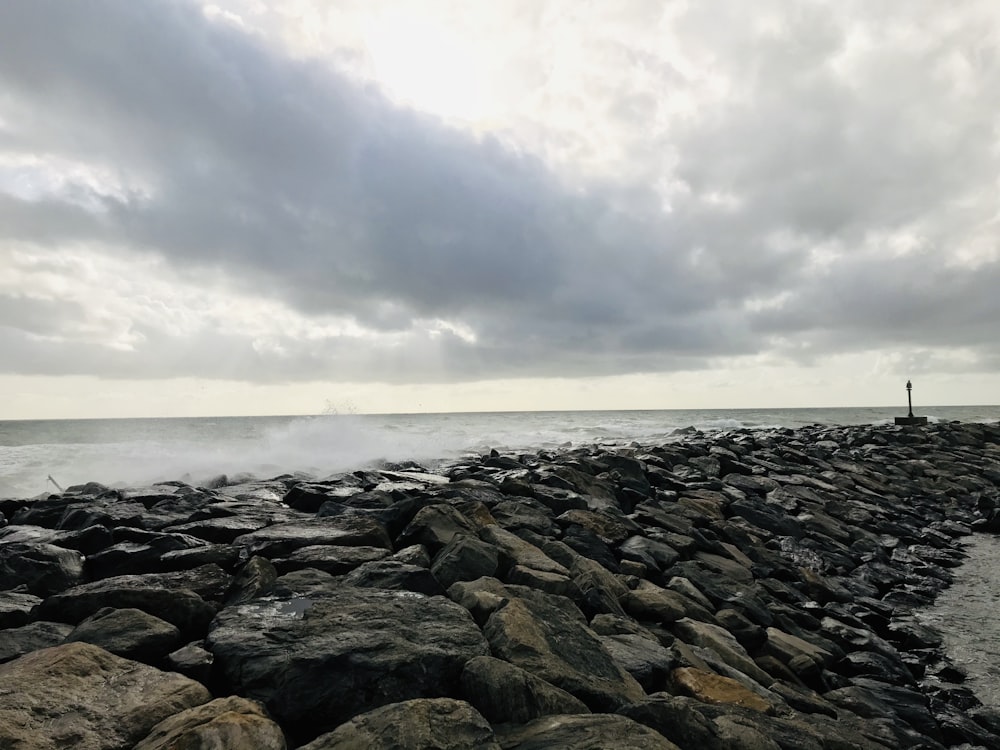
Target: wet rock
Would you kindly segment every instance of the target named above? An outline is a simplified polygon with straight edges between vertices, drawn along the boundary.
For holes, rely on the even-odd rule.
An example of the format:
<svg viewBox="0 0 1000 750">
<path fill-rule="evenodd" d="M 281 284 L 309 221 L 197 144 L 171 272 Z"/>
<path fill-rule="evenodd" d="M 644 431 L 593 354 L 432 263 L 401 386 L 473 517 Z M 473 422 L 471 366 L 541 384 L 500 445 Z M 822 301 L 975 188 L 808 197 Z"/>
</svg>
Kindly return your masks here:
<svg viewBox="0 0 1000 750">
<path fill-rule="evenodd" d="M 237 693 L 263 702 L 285 727 L 310 739 L 359 713 L 387 704 L 420 697 L 439 697 L 456 684 L 466 661 L 489 652 L 486 642 L 466 610 L 441 597 L 430 597 L 406 591 L 387 591 L 344 587 L 331 589 L 314 599 L 264 599 L 223 609 L 213 623 L 206 642 L 223 676 Z"/>
<path fill-rule="evenodd" d="M 597 636 L 579 620 L 570 616 L 562 609 L 546 601 L 515 598 L 503 605 L 490 616 L 483 629 L 493 654 L 512 663 L 576 696 L 594 710 L 610 710 L 641 698 L 644 692 L 638 682 L 614 661 Z"/>
<path fill-rule="evenodd" d="M 492 577 L 497 573 L 499 562 L 499 555 L 495 547 L 481 540 L 476 536 L 465 533 L 456 533 L 434 558 L 431 571 L 435 578 L 446 588 L 459 581 L 468 581 L 483 577 Z"/>
<path fill-rule="evenodd" d="M 238 546 L 244 548 L 249 555 L 258 555 L 269 558 L 287 557 L 295 550 L 308 546 L 320 544 L 379 547 L 391 550 L 392 544 L 385 527 L 375 519 L 364 514 L 348 515 L 343 515 L 277 524 L 238 537 L 232 542 Z"/>
<path fill-rule="evenodd" d="M 491 726 L 472 706 L 465 702 L 448 698 L 416 699 L 384 706 L 360 715 L 304 746 L 299 750 L 348 750 L 364 748 L 368 750 L 403 750 L 407 748 L 434 748 L 438 750 L 465 750 L 469 748 L 481 748 L 485 750 L 500 750 Z"/>
<path fill-rule="evenodd" d="M 504 750 L 606 750 L 611 747 L 620 750 L 679 750 L 677 746 L 655 731 L 624 716 L 611 714 L 547 716 L 523 725 L 501 728 L 498 732 L 498 737 Z"/>
<path fill-rule="evenodd" d="M 148 666 L 115 656 L 96 646 L 83 643 L 71 643 L 34 652 L 0 666 L 0 746 L 14 750 L 53 750 L 70 747 L 80 750 L 128 750 L 145 737 L 154 726 L 164 719 L 186 709 L 209 701 L 211 696 L 203 686 L 180 675 L 165 673 Z"/>
<path fill-rule="evenodd" d="M 574 696 L 525 670 L 503 660 L 487 656 L 478 656 L 468 661 L 463 669 L 460 680 L 461 696 L 472 705 L 493 724 L 507 723 L 522 724 L 545 715 L 589 712 L 585 704 Z"/>
<path fill-rule="evenodd" d="M 207 703 L 184 710 L 158 723 L 145 738 L 135 745 L 134 750 L 238 750 L 249 748 L 256 750 L 285 750 L 287 746 L 281 728 L 269 718 L 261 704 L 234 696 L 212 700 Z"/>
<path fill-rule="evenodd" d="M 723 745 L 712 722 L 699 711 L 698 707 L 704 705 L 692 698 L 672 695 L 665 692 L 660 692 L 651 695 L 647 698 L 619 709 L 619 713 L 655 730 L 681 748 L 698 748 L 702 750 L 728 750 L 728 746 Z"/>
<path fill-rule="evenodd" d="M 211 677 L 214 656 L 200 645 L 200 642 L 194 642 L 180 648 L 168 654 L 165 660 L 166 668 L 207 685 Z"/>
<path fill-rule="evenodd" d="M 84 642 L 96 645 L 116 655 L 145 662 L 158 660 L 177 647 L 180 641 L 180 632 L 176 627 L 165 621 L 137 609 L 116 609 L 108 607 L 99 610 L 76 626 L 66 637 L 66 642 Z"/>
<path fill-rule="evenodd" d="M 775 706 L 734 679 L 691 667 L 679 667 L 672 672 L 671 678 L 675 690 L 695 698 L 702 702 L 726 705 L 730 704 L 747 708 L 764 713 L 770 713 L 775 710 Z"/>
<path fill-rule="evenodd" d="M 162 588 L 161 584 L 144 576 L 118 576 L 80 585 L 49 597 L 39 604 L 37 612 L 39 618 L 68 623 L 75 625 L 99 610 L 108 607 L 120 609 L 135 608 L 173 624 L 184 634 L 202 634 L 215 614 L 215 608 L 200 596 L 189 589 L 180 588 L 175 590 Z"/>
<path fill-rule="evenodd" d="M 83 569 L 84 557 L 79 552 L 50 544 L 7 542 L 0 541 L 0 589 L 13 589 L 22 586 L 29 592 L 43 597 L 58 592 L 75 585 L 83 580 Z"/>
<path fill-rule="evenodd" d="M 20 591 L 0 591 L 0 630 L 22 626 L 38 618 L 36 608 L 42 602 L 42 598 Z"/>
<path fill-rule="evenodd" d="M 39 621 L 18 627 L 4 630 L 0 630 L 0 663 L 6 662 L 33 651 L 60 645 L 72 630 L 72 626 L 61 623 L 43 621 Z"/>
</svg>

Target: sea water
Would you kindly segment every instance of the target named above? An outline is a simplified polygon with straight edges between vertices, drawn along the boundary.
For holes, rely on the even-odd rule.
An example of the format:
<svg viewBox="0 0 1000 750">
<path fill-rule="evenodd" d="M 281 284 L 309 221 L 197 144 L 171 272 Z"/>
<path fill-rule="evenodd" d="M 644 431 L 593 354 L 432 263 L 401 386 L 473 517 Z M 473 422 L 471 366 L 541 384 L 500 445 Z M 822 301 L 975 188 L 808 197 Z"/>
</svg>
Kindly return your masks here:
<svg viewBox="0 0 1000 750">
<path fill-rule="evenodd" d="M 815 423 L 835 425 L 889 423 L 901 410 L 892 408 L 841 408 L 831 409 L 601 411 L 287 416 L 245 417 L 0 421 L 0 497 L 29 497 L 92 480 L 111 486 L 142 485 L 175 479 L 197 484 L 219 475 L 252 475 L 263 478 L 300 471 L 317 477 L 391 461 L 412 460 L 428 463 L 492 449 L 526 451 L 572 444 L 597 443 L 659 442 L 677 439 L 675 431 L 689 426 L 705 431 L 771 427 L 798 427 Z M 992 421 L 1000 419 L 1000 406 L 952 407 L 922 409 L 931 420 Z"/>
</svg>

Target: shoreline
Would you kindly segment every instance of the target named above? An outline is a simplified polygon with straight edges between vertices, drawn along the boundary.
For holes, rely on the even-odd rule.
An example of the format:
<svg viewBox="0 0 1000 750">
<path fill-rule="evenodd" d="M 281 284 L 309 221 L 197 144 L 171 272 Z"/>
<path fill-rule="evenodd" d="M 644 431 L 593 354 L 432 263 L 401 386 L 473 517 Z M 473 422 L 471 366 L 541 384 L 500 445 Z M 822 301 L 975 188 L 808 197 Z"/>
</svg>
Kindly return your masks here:
<svg viewBox="0 0 1000 750">
<path fill-rule="evenodd" d="M 591 445 L 453 461 L 430 472 L 410 461 L 316 480 L 297 476 L 196 488 L 176 481 L 127 491 L 86 484 L 43 499 L 0 502 L 0 642 L 0 686 L 0 739 L 18 747 L 55 747 L 26 702 L 35 690 L 54 715 L 73 707 L 76 731 L 105 747 L 153 748 L 185 736 L 207 736 L 236 714 L 242 743 L 274 748 L 403 747 L 427 740 L 449 747 L 877 748 L 1000 746 L 1000 711 L 982 706 L 942 651 L 940 635 L 913 617 L 949 585 L 963 556 L 960 541 L 976 530 L 1000 531 L 1000 424 L 934 423 L 920 428 L 862 425 L 695 432 L 667 442 L 614 447 Z M 78 683 L 140 672 L 145 688 L 98 693 Z M 132 728 L 111 730 L 127 705 Z"/>
</svg>

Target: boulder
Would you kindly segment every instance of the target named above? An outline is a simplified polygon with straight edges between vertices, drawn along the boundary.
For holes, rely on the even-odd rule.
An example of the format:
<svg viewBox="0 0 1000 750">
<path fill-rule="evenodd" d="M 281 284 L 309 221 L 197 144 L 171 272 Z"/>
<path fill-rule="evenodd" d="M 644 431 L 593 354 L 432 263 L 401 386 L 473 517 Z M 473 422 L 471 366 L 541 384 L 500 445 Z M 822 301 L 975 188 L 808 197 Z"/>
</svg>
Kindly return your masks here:
<svg viewBox="0 0 1000 750">
<path fill-rule="evenodd" d="M 147 662 L 162 658 L 177 647 L 180 642 L 180 632 L 176 627 L 161 619 L 134 608 L 116 609 L 108 607 L 99 610 L 76 626 L 66 637 L 66 642 L 84 642 L 94 644 L 118 656 Z"/>
<path fill-rule="evenodd" d="M 472 748 L 487 750 L 501 750 L 490 724 L 469 703 L 449 698 L 424 698 L 389 704 L 357 716 L 299 749 L 301 750 L 465 750 Z"/>
<path fill-rule="evenodd" d="M 286 557 L 294 551 L 303 547 L 320 544 L 358 546 L 373 546 L 392 550 L 392 544 L 385 527 L 376 519 L 364 513 L 352 513 L 277 524 L 237 537 L 233 540 L 234 544 L 245 549 L 249 555 L 260 555 L 267 558 Z"/>
<path fill-rule="evenodd" d="M 676 691 L 691 696 L 705 703 L 720 704 L 732 704 L 764 713 L 773 713 L 775 709 L 774 705 L 736 680 L 692 667 L 679 667 L 673 671 L 671 678 Z"/>
<path fill-rule="evenodd" d="M 81 582 L 84 574 L 84 557 L 76 551 L 45 543 L 34 543 L 0 542 L 0 589 L 7 590 L 23 586 L 29 592 L 43 597 L 64 590 Z"/>
<path fill-rule="evenodd" d="M 494 655 L 506 660 L 574 695 L 594 710 L 611 710 L 639 699 L 646 695 L 637 681 L 615 662 L 596 634 L 578 619 L 571 617 L 561 608 L 545 601 L 514 598 L 498 609 L 489 617 L 483 630 Z"/>
<path fill-rule="evenodd" d="M 83 643 L 70 643 L 30 653 L 0 666 L 0 746 L 8 750 L 60 750 L 71 747 L 75 750 L 130 750 L 162 720 L 184 710 L 207 702 L 212 698 L 203 686 L 181 675 L 166 673 L 139 663 L 115 656 L 96 646 Z"/>
<path fill-rule="evenodd" d="M 485 639 L 465 609 L 442 597 L 430 597 L 412 592 L 342 587 L 315 591 L 308 597 L 265 598 L 223 609 L 215 619 L 205 645 L 214 654 L 219 672 L 234 692 L 263 702 L 271 713 L 289 730 L 302 733 L 298 740 L 310 740 L 322 731 L 329 731 L 355 715 L 383 705 L 421 697 L 440 697 L 456 684 L 466 661 L 489 652 Z"/>
<path fill-rule="evenodd" d="M 249 748 L 256 750 L 286 750 L 285 737 L 280 727 L 267 716 L 266 712 L 260 704 L 237 696 L 231 696 L 218 699 L 187 709 L 165 719 L 153 727 L 149 734 L 136 745 L 132 750 L 243 750 Z"/>
<path fill-rule="evenodd" d="M 519 726 L 506 726 L 497 730 L 498 737 L 504 750 L 609 750 L 681 750 L 676 745 L 654 730 L 624 716 L 612 714 L 586 714 L 547 716 Z"/>
<path fill-rule="evenodd" d="M 520 724 L 545 715 L 569 713 L 589 713 L 586 705 L 569 693 L 506 661 L 488 656 L 478 656 L 468 661 L 463 669 L 460 680 L 461 696 L 478 710 L 493 724 L 504 723 Z"/>
<path fill-rule="evenodd" d="M 0 663 L 6 662 L 33 651 L 54 646 L 61 644 L 72 630 L 72 626 L 66 624 L 46 621 L 38 621 L 23 626 L 0 631 Z"/>
</svg>

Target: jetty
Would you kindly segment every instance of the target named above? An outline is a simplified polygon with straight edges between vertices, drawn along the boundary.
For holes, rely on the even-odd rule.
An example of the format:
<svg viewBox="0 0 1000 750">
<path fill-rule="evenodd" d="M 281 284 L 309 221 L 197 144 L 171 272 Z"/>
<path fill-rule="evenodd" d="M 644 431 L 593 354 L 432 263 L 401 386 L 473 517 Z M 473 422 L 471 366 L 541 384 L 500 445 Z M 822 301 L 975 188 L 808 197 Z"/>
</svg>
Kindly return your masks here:
<svg viewBox="0 0 1000 750">
<path fill-rule="evenodd" d="M 943 650 L 941 635 L 914 616 L 955 579 L 969 535 L 1000 530 L 1000 424 L 941 423 L 702 432 L 689 429 L 657 444 L 585 445 L 525 453 L 488 452 L 444 465 L 388 464 L 331 476 L 219 477 L 203 486 L 174 482 L 125 489 L 89 483 L 39 497 L 0 500 L 0 748 L 105 750 L 187 748 L 295 750 L 443 748 L 516 749 L 878 750 L 1000 747 L 1000 711 L 981 704 Z"/>
</svg>

